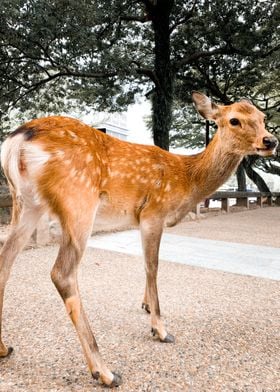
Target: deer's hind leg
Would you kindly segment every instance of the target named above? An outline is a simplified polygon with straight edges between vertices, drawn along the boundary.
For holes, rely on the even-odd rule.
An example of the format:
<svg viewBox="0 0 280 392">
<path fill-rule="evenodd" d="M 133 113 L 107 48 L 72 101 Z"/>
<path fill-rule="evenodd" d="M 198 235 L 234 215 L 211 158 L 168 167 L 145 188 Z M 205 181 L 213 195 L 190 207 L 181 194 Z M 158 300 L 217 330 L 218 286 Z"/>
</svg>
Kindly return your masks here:
<svg viewBox="0 0 280 392">
<path fill-rule="evenodd" d="M 9 277 L 11 269 L 16 257 L 26 244 L 31 236 L 43 212 L 40 207 L 28 204 L 23 204 L 21 212 L 17 211 L 17 222 L 15 221 L 10 234 L 9 235 L 0 252 L 0 358 L 7 357 L 13 350 L 11 347 L 7 348 L 3 343 L 1 335 L 2 320 L 3 300 L 5 287 Z"/>
<path fill-rule="evenodd" d="M 148 284 L 146 279 L 146 281 L 145 290 L 143 299 L 142 304 L 142 309 L 143 309 L 149 314 L 151 313 L 150 308 L 149 302 L 148 289 Z"/>
<path fill-rule="evenodd" d="M 67 312 L 70 317 L 78 335 L 88 366 L 94 378 L 111 387 L 118 386 L 121 382 L 121 377 L 108 369 L 100 355 L 97 344 L 83 307 L 78 287 L 77 274 L 79 265 L 86 246 L 86 242 L 91 231 L 92 227 L 94 212 L 97 207 L 98 200 L 90 203 L 83 199 L 82 206 L 78 202 L 75 209 L 65 209 L 65 207 L 60 208 L 60 217 L 62 228 L 62 241 L 57 258 L 51 273 L 51 278 L 64 302 Z"/>
</svg>

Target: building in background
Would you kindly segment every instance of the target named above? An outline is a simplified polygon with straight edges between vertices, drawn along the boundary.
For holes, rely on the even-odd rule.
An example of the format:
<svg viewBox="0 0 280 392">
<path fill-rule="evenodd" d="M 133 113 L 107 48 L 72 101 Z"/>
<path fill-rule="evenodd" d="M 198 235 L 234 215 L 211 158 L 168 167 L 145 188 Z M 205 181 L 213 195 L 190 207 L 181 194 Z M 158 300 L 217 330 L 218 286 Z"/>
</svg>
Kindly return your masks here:
<svg viewBox="0 0 280 392">
<path fill-rule="evenodd" d="M 92 113 L 88 115 L 82 116 L 81 120 L 90 125 L 100 130 L 109 135 L 117 138 L 123 140 L 128 140 L 130 132 L 127 125 L 127 113 L 111 113 L 101 112 L 99 113 Z"/>
<path fill-rule="evenodd" d="M 129 131 L 127 125 L 127 117 L 126 113 L 114 113 L 112 114 L 108 114 L 102 119 L 95 126 L 105 131 L 105 133 L 109 135 L 117 138 L 123 140 L 127 140 L 129 135 Z"/>
</svg>

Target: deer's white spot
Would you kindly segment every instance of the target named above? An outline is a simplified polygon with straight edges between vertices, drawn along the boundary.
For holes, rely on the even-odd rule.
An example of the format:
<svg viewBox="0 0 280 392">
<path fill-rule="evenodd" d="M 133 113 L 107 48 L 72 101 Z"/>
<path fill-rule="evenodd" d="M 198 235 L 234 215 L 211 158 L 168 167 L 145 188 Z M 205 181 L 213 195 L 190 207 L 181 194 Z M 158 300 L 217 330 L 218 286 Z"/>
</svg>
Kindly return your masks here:
<svg viewBox="0 0 280 392">
<path fill-rule="evenodd" d="M 163 166 L 160 164 L 153 164 L 152 167 L 154 170 L 158 170 L 163 169 Z"/>
<path fill-rule="evenodd" d="M 77 140 L 78 138 L 78 136 L 73 132 L 69 130 L 68 129 L 68 134 L 73 140 Z"/>
<path fill-rule="evenodd" d="M 86 159 L 86 163 L 89 163 L 93 160 L 93 156 L 89 153 L 88 152 Z"/>
<path fill-rule="evenodd" d="M 171 190 L 171 186 L 170 183 L 167 183 L 164 189 L 165 192 L 169 192 Z"/>
<path fill-rule="evenodd" d="M 77 170 L 74 168 L 73 167 L 70 171 L 69 175 L 71 176 L 69 177 L 75 178 L 77 174 Z"/>
<path fill-rule="evenodd" d="M 154 185 L 156 188 L 160 188 L 161 184 L 161 180 L 157 179 L 156 179 L 154 183 Z"/>
<path fill-rule="evenodd" d="M 102 180 L 101 186 L 103 187 L 107 184 L 108 180 L 107 178 L 106 178 Z"/>
<path fill-rule="evenodd" d="M 57 157 L 62 158 L 64 157 L 65 153 L 63 150 L 57 150 L 55 154 Z"/>
<path fill-rule="evenodd" d="M 86 177 L 84 173 L 80 176 L 80 182 L 82 182 L 83 183 L 86 179 Z"/>
<path fill-rule="evenodd" d="M 118 171 L 112 171 L 111 173 L 111 177 L 116 177 L 121 175 L 122 174 Z"/>
</svg>

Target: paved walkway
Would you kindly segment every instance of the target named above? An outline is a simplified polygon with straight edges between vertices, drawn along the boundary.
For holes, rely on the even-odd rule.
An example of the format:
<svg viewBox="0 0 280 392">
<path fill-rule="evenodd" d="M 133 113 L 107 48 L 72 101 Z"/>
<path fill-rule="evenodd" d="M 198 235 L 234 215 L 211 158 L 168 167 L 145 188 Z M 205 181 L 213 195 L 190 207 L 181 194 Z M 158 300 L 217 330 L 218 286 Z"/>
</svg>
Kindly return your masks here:
<svg viewBox="0 0 280 392">
<path fill-rule="evenodd" d="M 250 245 L 231 242 L 210 240 L 164 233 L 161 244 L 160 255 L 160 259 L 184 264 L 239 274 L 271 279 L 280 280 L 280 248 L 264 246 Z M 140 232 L 137 230 L 130 230 L 121 232 L 101 235 L 91 238 L 88 243 L 89 247 L 97 248 L 134 255 L 142 255 Z"/>
</svg>

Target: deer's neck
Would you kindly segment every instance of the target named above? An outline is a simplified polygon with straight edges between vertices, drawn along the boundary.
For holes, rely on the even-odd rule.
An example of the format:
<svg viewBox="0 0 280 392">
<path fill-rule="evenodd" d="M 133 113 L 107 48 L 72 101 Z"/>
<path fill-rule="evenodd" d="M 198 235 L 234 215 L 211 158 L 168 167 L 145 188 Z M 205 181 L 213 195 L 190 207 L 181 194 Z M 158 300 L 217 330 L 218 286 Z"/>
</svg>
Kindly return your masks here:
<svg viewBox="0 0 280 392">
<path fill-rule="evenodd" d="M 183 158 L 184 160 L 186 171 L 186 175 L 188 179 L 187 183 L 189 194 L 193 195 L 197 202 L 212 194 L 227 180 L 239 164 L 243 157 L 233 152 L 231 146 L 227 143 L 223 143 L 218 133 L 217 133 L 211 142 L 203 152 L 193 156 Z"/>
</svg>

